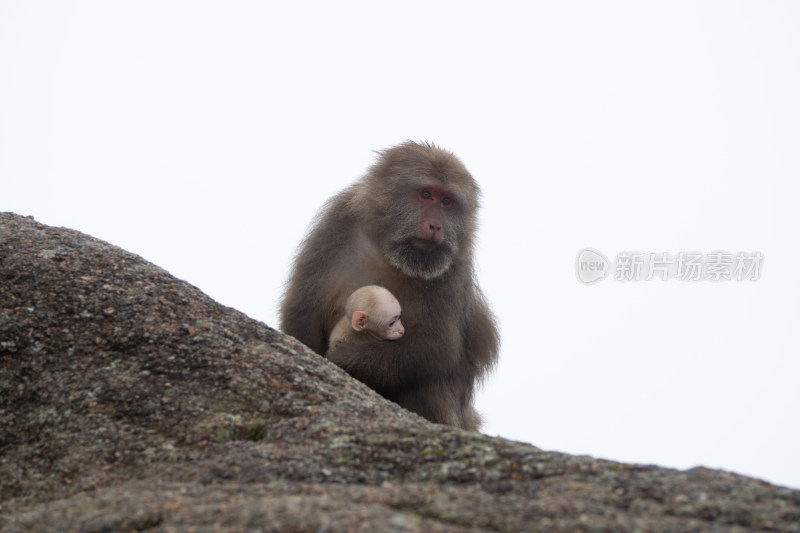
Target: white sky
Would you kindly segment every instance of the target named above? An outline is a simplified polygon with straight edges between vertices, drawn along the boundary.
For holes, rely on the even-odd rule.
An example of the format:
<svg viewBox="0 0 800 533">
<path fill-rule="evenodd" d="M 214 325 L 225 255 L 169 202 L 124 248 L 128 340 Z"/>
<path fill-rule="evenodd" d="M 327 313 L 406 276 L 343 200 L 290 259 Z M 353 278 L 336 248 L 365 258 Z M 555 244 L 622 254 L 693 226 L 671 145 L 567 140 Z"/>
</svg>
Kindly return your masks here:
<svg viewBox="0 0 800 533">
<path fill-rule="evenodd" d="M 487 418 L 485 431 L 552 450 L 683 468 L 704 464 L 800 488 L 800 348 L 799 215 L 795 205 L 800 198 L 800 4 L 793 2 L 395 2 L 80 2 L 0 1 L 0 210 L 35 216 L 42 223 L 75 228 L 137 253 L 205 291 L 220 302 L 276 327 L 278 299 L 296 247 L 321 202 L 363 174 L 378 150 L 408 139 L 433 141 L 458 154 L 484 189 L 478 262 L 481 283 L 500 321 L 503 343 L 500 366 L 483 388 L 477 405 Z M 573 266 L 578 250 L 589 245 L 612 258 L 619 252 L 761 251 L 766 259 L 757 282 L 614 281 L 588 286 L 578 283 Z"/>
</svg>

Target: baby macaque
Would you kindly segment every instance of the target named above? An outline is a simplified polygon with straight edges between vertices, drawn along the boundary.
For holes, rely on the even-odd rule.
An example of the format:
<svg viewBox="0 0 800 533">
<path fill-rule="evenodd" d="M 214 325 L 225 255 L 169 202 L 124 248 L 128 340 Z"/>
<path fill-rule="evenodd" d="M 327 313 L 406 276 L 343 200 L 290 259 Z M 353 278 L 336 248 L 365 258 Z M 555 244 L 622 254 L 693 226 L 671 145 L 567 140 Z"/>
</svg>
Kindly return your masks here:
<svg viewBox="0 0 800 533">
<path fill-rule="evenodd" d="M 334 350 L 342 343 L 354 340 L 359 337 L 371 340 L 396 340 L 403 336 L 405 331 L 400 319 L 401 307 L 398 301 L 390 291 L 380 286 L 374 285 L 368 285 L 358 289 L 349 296 L 345 304 L 345 315 L 332 330 L 329 341 L 329 353 Z"/>
</svg>

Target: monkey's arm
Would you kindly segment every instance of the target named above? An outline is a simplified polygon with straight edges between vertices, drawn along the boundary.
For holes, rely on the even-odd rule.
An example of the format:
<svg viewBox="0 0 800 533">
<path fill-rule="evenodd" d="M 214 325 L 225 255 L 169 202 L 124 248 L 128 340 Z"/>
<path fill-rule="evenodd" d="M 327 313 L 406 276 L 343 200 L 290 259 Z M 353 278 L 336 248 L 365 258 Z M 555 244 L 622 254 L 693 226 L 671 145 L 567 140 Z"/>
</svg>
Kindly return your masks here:
<svg viewBox="0 0 800 533">
<path fill-rule="evenodd" d="M 298 273 L 305 268 L 298 261 L 281 305 L 281 330 L 285 333 L 295 337 L 317 353 L 324 355 L 327 344 L 327 338 L 324 331 L 324 316 L 321 308 L 323 304 L 318 293 L 317 285 L 312 278 L 306 278 L 306 282 Z"/>
<path fill-rule="evenodd" d="M 464 332 L 464 354 L 467 360 L 474 370 L 474 378 L 482 379 L 488 371 L 492 369 L 497 362 L 500 342 L 499 335 L 494 316 L 490 310 L 482 293 L 478 287 L 474 287 L 474 293 L 473 304 L 467 316 L 467 320 Z"/>
<path fill-rule="evenodd" d="M 391 341 L 380 341 L 360 336 L 353 336 L 349 340 L 328 353 L 327 357 L 353 377 L 366 384 L 378 392 L 385 395 L 406 386 L 411 376 L 403 363 L 408 364 L 409 359 L 414 359 L 402 350 L 408 350 L 403 338 Z"/>
<path fill-rule="evenodd" d="M 347 236 L 345 229 L 350 227 L 354 224 L 344 216 L 340 215 L 342 199 L 335 197 L 320 215 L 318 221 L 299 248 L 292 270 L 292 274 L 282 301 L 280 311 L 280 327 L 283 332 L 293 336 L 308 346 L 318 354 L 324 355 L 328 345 L 328 336 L 338 318 L 335 288 L 338 267 L 342 254 L 347 252 L 346 246 Z"/>
<path fill-rule="evenodd" d="M 349 322 L 347 316 L 343 316 L 337 323 L 330 335 L 328 345 L 328 350 L 326 356 L 330 358 L 332 351 L 336 349 L 337 343 L 345 343 L 353 337 L 352 332 L 353 331 Z"/>
</svg>

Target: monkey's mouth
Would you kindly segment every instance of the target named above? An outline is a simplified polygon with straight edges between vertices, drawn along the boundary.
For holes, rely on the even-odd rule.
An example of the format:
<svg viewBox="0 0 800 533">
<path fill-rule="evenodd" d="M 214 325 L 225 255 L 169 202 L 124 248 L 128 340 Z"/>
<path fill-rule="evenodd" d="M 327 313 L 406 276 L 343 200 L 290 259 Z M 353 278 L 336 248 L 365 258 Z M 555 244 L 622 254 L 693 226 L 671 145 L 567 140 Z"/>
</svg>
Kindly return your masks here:
<svg viewBox="0 0 800 533">
<path fill-rule="evenodd" d="M 433 239 L 414 238 L 410 240 L 410 244 L 415 248 L 419 250 L 427 252 L 431 252 L 439 248 L 439 244 Z"/>
<path fill-rule="evenodd" d="M 394 242 L 391 248 L 386 252 L 386 256 L 392 265 L 402 271 L 408 276 L 413 278 L 432 279 L 441 275 L 449 268 L 452 263 L 456 250 L 455 246 L 450 242 L 443 240 L 438 243 L 431 239 L 413 237 L 404 240 Z"/>
</svg>

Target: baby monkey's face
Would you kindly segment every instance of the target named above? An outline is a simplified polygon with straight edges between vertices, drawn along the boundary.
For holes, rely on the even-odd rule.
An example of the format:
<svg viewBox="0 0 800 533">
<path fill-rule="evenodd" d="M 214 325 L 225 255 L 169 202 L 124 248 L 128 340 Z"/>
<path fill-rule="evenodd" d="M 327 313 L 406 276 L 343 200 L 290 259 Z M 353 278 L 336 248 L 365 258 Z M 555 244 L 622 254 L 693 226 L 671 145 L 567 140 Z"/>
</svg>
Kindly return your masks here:
<svg viewBox="0 0 800 533">
<path fill-rule="evenodd" d="M 389 292 L 377 294 L 376 300 L 372 315 L 368 317 L 368 324 L 367 329 L 374 337 L 380 340 L 396 340 L 403 336 L 405 331 L 401 321 L 401 307 L 399 303 Z"/>
</svg>

